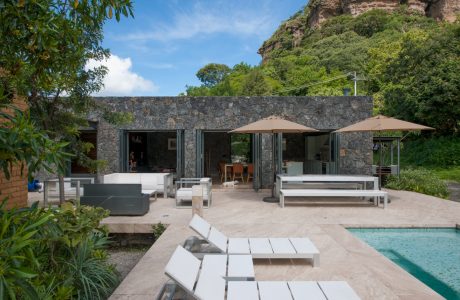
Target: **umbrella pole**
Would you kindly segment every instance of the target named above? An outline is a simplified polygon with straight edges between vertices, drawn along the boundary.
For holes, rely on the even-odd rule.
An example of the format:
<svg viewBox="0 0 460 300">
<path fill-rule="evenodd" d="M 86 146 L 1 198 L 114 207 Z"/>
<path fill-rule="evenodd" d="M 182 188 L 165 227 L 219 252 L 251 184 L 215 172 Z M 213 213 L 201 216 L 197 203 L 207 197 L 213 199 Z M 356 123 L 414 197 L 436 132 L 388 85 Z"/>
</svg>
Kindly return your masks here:
<svg viewBox="0 0 460 300">
<path fill-rule="evenodd" d="M 264 197 L 263 200 L 264 202 L 273 203 L 278 203 L 279 201 L 279 200 L 274 194 L 276 178 L 276 174 L 275 157 L 275 134 L 272 134 L 272 163 L 274 176 L 273 179 L 273 185 L 271 191 L 271 196 L 269 197 Z"/>
<path fill-rule="evenodd" d="M 380 159 L 379 174 L 379 190 L 381 190 L 382 184 L 382 147 L 383 145 L 381 139 L 380 142 L 380 154 L 379 161 Z"/>
</svg>

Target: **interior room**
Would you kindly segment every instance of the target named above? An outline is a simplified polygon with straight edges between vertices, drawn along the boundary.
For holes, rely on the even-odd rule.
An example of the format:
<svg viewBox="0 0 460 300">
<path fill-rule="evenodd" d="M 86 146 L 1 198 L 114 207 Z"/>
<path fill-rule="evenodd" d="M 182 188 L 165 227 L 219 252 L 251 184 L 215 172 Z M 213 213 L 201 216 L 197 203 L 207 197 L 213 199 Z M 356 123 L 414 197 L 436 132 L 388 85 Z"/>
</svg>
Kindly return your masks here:
<svg viewBox="0 0 460 300">
<path fill-rule="evenodd" d="M 135 172 L 146 173 L 150 172 L 154 173 L 159 172 L 168 172 L 172 173 L 176 172 L 177 162 L 177 158 L 176 154 L 177 148 L 176 131 L 165 131 L 145 132 L 128 132 L 128 172 Z"/>
</svg>

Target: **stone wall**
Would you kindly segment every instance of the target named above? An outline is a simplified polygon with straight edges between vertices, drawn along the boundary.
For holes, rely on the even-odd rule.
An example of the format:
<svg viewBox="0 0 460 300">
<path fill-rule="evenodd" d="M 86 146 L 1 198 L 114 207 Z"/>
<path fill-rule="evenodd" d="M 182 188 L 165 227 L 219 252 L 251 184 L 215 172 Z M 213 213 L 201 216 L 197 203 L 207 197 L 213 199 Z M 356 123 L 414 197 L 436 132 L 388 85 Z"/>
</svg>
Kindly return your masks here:
<svg viewBox="0 0 460 300">
<path fill-rule="evenodd" d="M 289 120 L 311 127 L 322 130 L 333 130 L 341 128 L 371 116 L 373 103 L 370 97 L 288 97 L 271 96 L 269 97 L 149 97 L 129 98 L 125 97 L 101 98 L 96 99 L 110 106 L 113 111 L 131 112 L 134 116 L 134 121 L 130 125 L 116 128 L 100 120 L 98 130 L 98 158 L 108 161 L 107 170 L 101 170 L 101 173 L 119 172 L 119 135 L 120 129 L 131 130 L 168 130 L 185 129 L 185 177 L 195 177 L 196 163 L 196 130 L 230 130 L 258 120 L 271 115 L 277 115 Z M 341 134 L 341 152 L 345 154 L 340 160 L 340 173 L 359 174 L 370 174 L 372 155 L 371 151 L 372 145 L 371 136 L 367 134 Z M 263 185 L 267 185 L 272 180 L 271 151 L 271 134 L 262 134 L 262 171 Z"/>
<path fill-rule="evenodd" d="M 8 197 L 8 201 L 6 207 L 8 209 L 15 207 L 26 207 L 27 205 L 28 194 L 27 187 L 27 167 L 24 167 L 21 174 L 21 164 L 15 164 L 10 171 L 10 179 L 6 179 L 5 175 L 0 171 L 0 201 L 3 201 L 4 197 Z"/>
<path fill-rule="evenodd" d="M 23 167 L 21 163 L 16 163 L 18 164 L 14 164 L 10 170 L 10 177 L 11 178 L 7 179 L 2 171 L 0 171 L 0 202 L 6 197 L 8 197 L 8 201 L 6 207 L 8 209 L 14 207 L 23 207 L 27 206 L 28 193 L 27 188 L 27 181 L 28 173 L 26 165 Z M 24 111 L 28 109 L 26 102 L 22 99 L 16 99 L 13 103 L 16 107 Z M 12 113 L 12 111 L 6 108 L 5 112 Z M 0 119 L 0 123 L 4 121 Z"/>
</svg>

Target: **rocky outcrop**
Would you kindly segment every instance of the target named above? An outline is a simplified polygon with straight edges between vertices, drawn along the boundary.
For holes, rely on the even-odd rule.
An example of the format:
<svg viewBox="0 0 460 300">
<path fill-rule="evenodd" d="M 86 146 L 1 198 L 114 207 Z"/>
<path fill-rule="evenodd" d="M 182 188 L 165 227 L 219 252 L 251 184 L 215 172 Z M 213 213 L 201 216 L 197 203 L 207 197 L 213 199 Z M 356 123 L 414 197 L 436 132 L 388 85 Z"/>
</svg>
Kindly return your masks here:
<svg viewBox="0 0 460 300">
<path fill-rule="evenodd" d="M 343 0 L 317 0 L 315 1 L 311 1 L 308 6 L 309 13 L 307 18 L 309 27 L 315 27 L 319 24 L 331 17 L 343 14 L 343 9 L 341 4 Z"/>
<path fill-rule="evenodd" d="M 303 13 L 299 13 L 281 25 L 271 38 L 265 42 L 258 51 L 262 58 L 262 62 L 266 61 L 272 51 L 280 48 L 287 49 L 299 46 L 303 36 L 306 30 L 320 26 L 321 23 L 330 18 L 341 15 L 346 14 L 353 16 L 357 16 L 368 11 L 375 9 L 379 9 L 390 12 L 398 9 L 401 5 L 405 5 L 411 10 L 426 16 L 441 21 L 443 20 L 451 22 L 455 21 L 460 11 L 460 0 L 310 0 L 310 1 Z"/>
<path fill-rule="evenodd" d="M 439 20 L 455 21 L 457 13 L 460 13 L 460 0 L 317 0 L 308 5 L 310 9 L 308 18 L 308 27 L 314 27 L 318 26 L 324 21 L 331 17 L 343 14 L 351 14 L 352 16 L 356 16 L 373 9 L 379 9 L 387 11 L 392 11 L 398 8 L 401 4 L 405 4 L 411 10 L 416 11 L 429 17 L 432 17 Z"/>
<path fill-rule="evenodd" d="M 426 10 L 427 11 L 427 15 L 432 17 L 438 20 L 445 20 L 451 22 L 456 20 L 458 14 L 460 14 L 460 0 L 440 0 L 436 1 L 432 0 L 434 1 L 430 1 Z"/>
</svg>

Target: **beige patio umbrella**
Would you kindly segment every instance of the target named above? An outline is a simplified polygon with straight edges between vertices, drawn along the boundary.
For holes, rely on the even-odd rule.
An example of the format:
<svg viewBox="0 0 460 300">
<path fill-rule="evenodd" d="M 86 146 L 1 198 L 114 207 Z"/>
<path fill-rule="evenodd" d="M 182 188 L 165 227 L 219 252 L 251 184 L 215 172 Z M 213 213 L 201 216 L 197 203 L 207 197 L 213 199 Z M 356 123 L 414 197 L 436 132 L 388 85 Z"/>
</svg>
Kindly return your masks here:
<svg viewBox="0 0 460 300">
<path fill-rule="evenodd" d="M 396 131 L 407 131 L 430 130 L 435 130 L 434 128 L 393 118 L 381 115 L 377 115 L 377 116 L 366 119 L 362 121 L 340 129 L 334 132 L 373 132 Z M 380 145 L 380 168 L 382 165 L 382 148 Z M 379 175 L 379 187 L 381 187 L 381 169 Z"/>
<path fill-rule="evenodd" d="M 274 141 L 275 133 L 292 133 L 313 132 L 317 132 L 318 130 L 293 122 L 289 121 L 273 115 L 268 117 L 233 130 L 229 133 L 273 133 L 272 152 L 272 160 L 274 172 L 274 182 L 276 179 L 275 156 L 275 143 Z M 271 197 L 265 197 L 263 200 L 266 202 L 278 202 L 279 200 L 274 195 L 274 187 L 273 185 Z"/>
<path fill-rule="evenodd" d="M 366 119 L 362 121 L 343 128 L 336 131 L 337 132 L 346 132 L 369 131 L 406 131 L 429 130 L 434 130 L 434 128 L 405 121 L 394 118 L 388 117 L 381 115 L 377 115 L 377 116 Z"/>
</svg>

